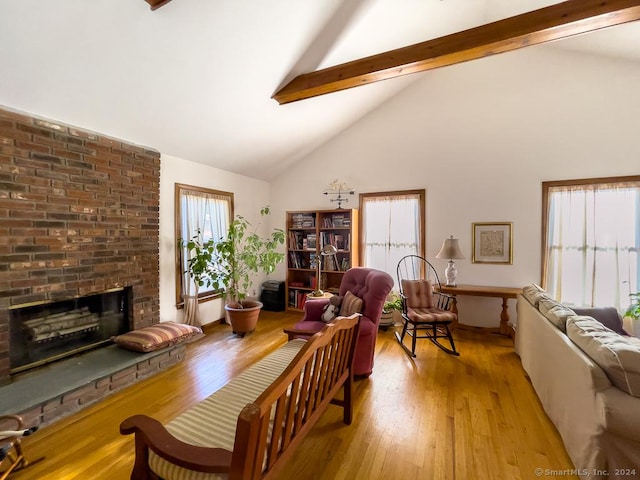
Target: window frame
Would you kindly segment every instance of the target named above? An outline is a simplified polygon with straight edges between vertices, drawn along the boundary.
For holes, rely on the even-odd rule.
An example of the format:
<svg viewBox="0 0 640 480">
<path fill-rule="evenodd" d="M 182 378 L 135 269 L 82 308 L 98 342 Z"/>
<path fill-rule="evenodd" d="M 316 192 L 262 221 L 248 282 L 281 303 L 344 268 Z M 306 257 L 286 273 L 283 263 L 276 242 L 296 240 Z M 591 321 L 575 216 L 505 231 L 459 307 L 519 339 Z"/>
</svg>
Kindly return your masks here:
<svg viewBox="0 0 640 480">
<path fill-rule="evenodd" d="M 184 289 L 182 263 L 182 259 L 183 249 L 178 247 L 178 241 L 182 237 L 181 226 L 182 222 L 181 195 L 184 190 L 190 190 L 212 195 L 228 197 L 230 212 L 230 222 L 234 217 L 234 193 L 215 189 L 185 184 L 179 183 L 175 183 L 174 190 L 174 221 L 175 243 L 175 283 L 176 307 L 180 309 L 184 308 L 184 302 L 183 295 Z M 207 302 L 222 297 L 223 292 L 219 291 L 213 292 L 198 292 L 198 303 Z"/>
<path fill-rule="evenodd" d="M 549 210 L 550 206 L 549 197 L 550 190 L 555 187 L 592 186 L 602 184 L 616 184 L 635 183 L 640 182 L 640 175 L 634 175 L 630 176 L 601 177 L 577 179 L 550 181 L 542 181 L 542 209 L 541 242 L 541 273 L 540 283 L 541 287 L 547 289 L 547 276 L 548 270 L 547 259 L 548 239 L 549 217 Z"/>
<path fill-rule="evenodd" d="M 365 218 L 365 211 L 364 206 L 367 199 L 386 197 L 418 196 L 419 202 L 419 215 L 420 229 L 418 254 L 425 258 L 426 246 L 426 189 L 411 189 L 409 190 L 399 190 L 364 193 L 359 193 L 359 210 L 358 235 L 360 245 L 358 259 L 359 265 L 364 266 L 365 242 L 364 228 Z M 392 275 L 395 283 L 395 271 Z"/>
</svg>

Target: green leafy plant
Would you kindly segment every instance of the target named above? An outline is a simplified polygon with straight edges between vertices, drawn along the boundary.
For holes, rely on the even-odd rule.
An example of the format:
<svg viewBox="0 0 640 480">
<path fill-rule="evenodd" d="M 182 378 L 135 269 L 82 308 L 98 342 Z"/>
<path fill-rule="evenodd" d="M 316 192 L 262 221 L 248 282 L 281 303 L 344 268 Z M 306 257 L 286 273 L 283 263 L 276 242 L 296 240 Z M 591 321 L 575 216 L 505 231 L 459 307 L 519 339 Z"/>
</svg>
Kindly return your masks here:
<svg viewBox="0 0 640 480">
<path fill-rule="evenodd" d="M 203 241 L 202 235 L 199 228 L 195 235 L 189 239 L 186 243 L 179 239 L 180 246 L 186 248 L 188 252 L 187 268 L 186 272 L 194 282 L 196 289 L 195 295 L 197 296 L 198 289 L 205 286 L 210 287 L 212 284 L 212 278 L 213 271 L 212 266 L 212 262 L 215 252 L 215 248 L 213 240 Z"/>
<path fill-rule="evenodd" d="M 402 311 L 402 300 L 400 296 L 394 293 L 393 293 L 391 299 L 386 301 L 383 305 L 383 313 L 391 313 L 395 310 Z"/>
<path fill-rule="evenodd" d="M 247 291 L 251 287 L 253 274 L 260 272 L 268 274 L 272 273 L 278 264 L 284 261 L 284 254 L 276 251 L 279 245 L 285 244 L 285 232 L 281 229 L 275 229 L 265 237 L 260 236 L 245 217 L 237 215 L 231 223 L 226 237 L 217 241 L 211 240 L 203 242 L 199 231 L 185 245 L 189 253 L 190 257 L 187 263 L 187 271 L 197 285 L 212 287 L 216 290 L 224 290 L 228 305 L 238 309 L 242 307 L 241 301 L 247 297 Z M 263 217 L 270 214 L 269 206 L 260 209 L 260 215 Z"/>
<path fill-rule="evenodd" d="M 626 309 L 625 316 L 631 317 L 635 319 L 640 319 L 640 291 L 638 292 L 630 294 L 631 299 L 631 303 L 627 310 Z"/>
</svg>

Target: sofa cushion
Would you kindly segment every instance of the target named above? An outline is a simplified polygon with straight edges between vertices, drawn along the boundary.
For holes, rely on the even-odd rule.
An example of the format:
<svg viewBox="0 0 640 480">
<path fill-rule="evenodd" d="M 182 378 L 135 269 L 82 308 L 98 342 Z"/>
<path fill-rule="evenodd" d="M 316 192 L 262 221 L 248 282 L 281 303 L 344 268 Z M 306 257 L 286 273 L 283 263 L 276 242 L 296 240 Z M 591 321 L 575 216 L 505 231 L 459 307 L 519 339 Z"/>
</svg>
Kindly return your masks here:
<svg viewBox="0 0 640 480">
<path fill-rule="evenodd" d="M 615 307 L 599 307 L 601 308 L 592 307 L 590 308 L 573 308 L 572 310 L 578 315 L 585 316 L 589 316 L 597 320 L 605 326 L 619 334 L 627 336 L 628 334 L 623 328 L 623 321 Z"/>
<path fill-rule="evenodd" d="M 597 364 L 601 367 L 615 386 L 635 397 L 640 397 L 640 339 L 634 337 L 622 336 L 611 330 L 598 321 L 590 317 L 582 316 L 572 316 L 567 319 L 566 325 L 568 337 Z"/>
<path fill-rule="evenodd" d="M 561 331 L 566 333 L 566 321 L 568 317 L 575 315 L 575 311 L 550 298 L 546 297 L 541 299 L 540 299 L 538 307 L 540 312 Z"/>
<path fill-rule="evenodd" d="M 162 322 L 157 324 L 112 337 L 112 340 L 121 347 L 130 350 L 142 352 L 150 352 L 177 344 L 188 340 L 192 340 L 196 337 L 203 335 L 201 328 L 190 325 L 171 322 Z"/>
<path fill-rule="evenodd" d="M 534 283 L 525 286 L 522 291 L 524 296 L 530 303 L 536 307 L 538 307 L 540 300 L 545 298 L 549 298 L 547 292 L 538 285 Z"/>
</svg>

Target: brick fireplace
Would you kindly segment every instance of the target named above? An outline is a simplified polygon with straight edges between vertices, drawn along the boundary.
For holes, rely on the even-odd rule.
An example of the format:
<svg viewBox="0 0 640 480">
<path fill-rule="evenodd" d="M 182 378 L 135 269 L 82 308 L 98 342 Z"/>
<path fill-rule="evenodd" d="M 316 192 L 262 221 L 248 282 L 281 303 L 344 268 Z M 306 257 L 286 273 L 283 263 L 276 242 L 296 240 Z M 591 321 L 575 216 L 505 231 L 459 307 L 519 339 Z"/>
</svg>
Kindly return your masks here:
<svg viewBox="0 0 640 480">
<path fill-rule="evenodd" d="M 128 317 L 131 330 L 159 322 L 159 199 L 160 155 L 157 151 L 79 128 L 13 111 L 0 107 L 0 253 L 0 385 L 10 380 L 9 310 L 17 306 L 72 299 L 121 288 L 131 287 Z"/>
</svg>

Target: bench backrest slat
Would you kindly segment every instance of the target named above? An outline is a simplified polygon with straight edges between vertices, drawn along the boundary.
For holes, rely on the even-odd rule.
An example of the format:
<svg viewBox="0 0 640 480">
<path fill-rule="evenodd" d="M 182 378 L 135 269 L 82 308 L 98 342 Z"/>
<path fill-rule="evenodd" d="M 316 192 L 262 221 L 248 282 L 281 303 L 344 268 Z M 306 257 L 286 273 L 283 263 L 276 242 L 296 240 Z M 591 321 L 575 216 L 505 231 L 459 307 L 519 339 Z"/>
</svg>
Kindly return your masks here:
<svg viewBox="0 0 640 480">
<path fill-rule="evenodd" d="M 311 337 L 285 370 L 255 401 L 244 408 L 238 418 L 235 443 L 229 476 L 230 480 L 269 478 L 276 467 L 290 455 L 293 449 L 317 420 L 342 386 L 351 390 L 353 377 L 352 367 L 357 336 L 359 315 L 357 314 L 328 325 Z M 247 449 L 235 448 L 248 442 L 253 446 Z M 351 412 L 345 413 L 345 419 L 350 418 Z"/>
</svg>

